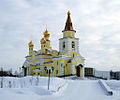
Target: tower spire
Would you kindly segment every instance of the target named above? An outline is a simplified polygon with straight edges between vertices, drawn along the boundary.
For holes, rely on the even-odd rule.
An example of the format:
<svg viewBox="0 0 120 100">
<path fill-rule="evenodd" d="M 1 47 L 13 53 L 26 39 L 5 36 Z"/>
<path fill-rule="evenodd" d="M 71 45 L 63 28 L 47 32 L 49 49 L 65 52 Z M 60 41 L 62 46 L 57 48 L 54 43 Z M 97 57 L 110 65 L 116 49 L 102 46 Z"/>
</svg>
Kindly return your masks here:
<svg viewBox="0 0 120 100">
<path fill-rule="evenodd" d="M 73 28 L 73 27 L 70 15 L 71 14 L 69 10 L 67 13 L 67 16 L 68 14 L 67 19 L 64 30 L 61 32 L 68 31 L 72 31 L 76 32 Z"/>
</svg>

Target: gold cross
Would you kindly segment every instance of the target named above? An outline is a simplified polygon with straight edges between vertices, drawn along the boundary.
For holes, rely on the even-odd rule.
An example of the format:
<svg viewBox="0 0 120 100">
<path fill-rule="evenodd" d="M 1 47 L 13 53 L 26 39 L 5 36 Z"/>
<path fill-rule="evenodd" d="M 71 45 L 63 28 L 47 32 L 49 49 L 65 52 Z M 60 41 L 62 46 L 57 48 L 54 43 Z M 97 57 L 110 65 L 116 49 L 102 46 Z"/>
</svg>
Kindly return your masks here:
<svg viewBox="0 0 120 100">
<path fill-rule="evenodd" d="M 46 29 L 48 29 L 48 24 L 46 24 Z"/>
<path fill-rule="evenodd" d="M 32 40 L 32 33 L 31 35 L 31 42 Z"/>
</svg>

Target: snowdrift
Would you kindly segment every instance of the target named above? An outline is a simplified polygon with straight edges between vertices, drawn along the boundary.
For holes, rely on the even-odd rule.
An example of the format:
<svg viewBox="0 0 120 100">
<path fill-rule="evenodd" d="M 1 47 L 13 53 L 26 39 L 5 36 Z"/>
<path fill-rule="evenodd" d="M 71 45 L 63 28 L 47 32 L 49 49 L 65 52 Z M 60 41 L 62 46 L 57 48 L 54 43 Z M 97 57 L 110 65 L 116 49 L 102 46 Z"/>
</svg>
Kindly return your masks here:
<svg viewBox="0 0 120 100">
<path fill-rule="evenodd" d="M 113 95 L 113 92 L 110 88 L 103 80 L 100 80 L 98 81 L 100 85 L 108 95 Z"/>
</svg>

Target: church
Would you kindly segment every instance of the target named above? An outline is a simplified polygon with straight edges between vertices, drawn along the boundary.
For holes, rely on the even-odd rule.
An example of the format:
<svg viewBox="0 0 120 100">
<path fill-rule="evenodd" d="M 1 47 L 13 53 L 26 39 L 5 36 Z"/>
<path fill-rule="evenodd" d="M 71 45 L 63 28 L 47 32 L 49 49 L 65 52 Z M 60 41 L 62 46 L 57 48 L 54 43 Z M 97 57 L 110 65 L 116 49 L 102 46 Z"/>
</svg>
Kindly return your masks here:
<svg viewBox="0 0 120 100">
<path fill-rule="evenodd" d="M 67 13 L 67 19 L 66 21 L 64 30 L 62 31 L 63 35 L 64 36 L 59 39 L 59 51 L 53 49 L 50 43 L 51 42 L 49 38 L 50 38 L 50 33 L 47 28 L 43 33 L 43 37 L 40 41 L 41 47 L 41 49 L 37 51 L 35 50 L 34 49 L 34 44 L 31 39 L 28 45 L 29 47 L 29 54 L 25 57 L 26 59 L 22 67 L 23 76 L 46 76 L 50 75 L 50 77 L 56 77 L 69 76 L 76 75 L 79 77 L 83 77 L 84 75 L 84 61 L 85 61 L 84 57 L 81 56 L 79 52 L 79 38 L 75 37 L 76 32 L 73 27 L 71 19 L 71 14 L 69 10 Z"/>
</svg>

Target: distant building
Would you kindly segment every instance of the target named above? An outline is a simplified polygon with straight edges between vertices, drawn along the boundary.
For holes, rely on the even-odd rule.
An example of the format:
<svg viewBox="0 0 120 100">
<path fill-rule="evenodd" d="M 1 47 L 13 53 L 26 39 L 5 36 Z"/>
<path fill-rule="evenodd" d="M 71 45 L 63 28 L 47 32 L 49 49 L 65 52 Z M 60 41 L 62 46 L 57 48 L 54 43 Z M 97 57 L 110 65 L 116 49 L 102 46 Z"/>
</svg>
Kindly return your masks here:
<svg viewBox="0 0 120 100">
<path fill-rule="evenodd" d="M 95 69 L 90 67 L 85 67 L 84 70 L 84 76 L 94 76 L 94 73 Z"/>
<path fill-rule="evenodd" d="M 96 68 L 88 67 L 84 67 L 84 76 L 89 77 L 93 77 L 101 79 L 110 79 L 110 71 L 101 71 L 94 69 Z"/>
<path fill-rule="evenodd" d="M 110 79 L 113 79 L 120 80 L 120 71 L 115 72 L 111 71 L 110 72 Z"/>
<path fill-rule="evenodd" d="M 94 76 L 98 78 L 105 79 L 110 79 L 110 71 L 101 71 L 95 70 Z"/>
<path fill-rule="evenodd" d="M 59 51 L 55 50 L 53 50 L 51 45 L 50 42 L 50 32 L 46 29 L 44 33 L 43 32 L 43 37 L 40 41 L 41 45 L 41 50 L 35 51 L 34 48 L 34 44 L 31 39 L 29 45 L 29 55 L 26 56 L 26 59 L 24 63 L 22 69 L 23 67 L 23 72 L 24 76 L 28 75 L 37 76 L 48 76 L 49 71 L 50 72 L 50 76 L 55 76 L 53 77 L 59 76 L 76 75 L 80 77 L 83 77 L 84 68 L 84 59 L 79 52 L 79 38 L 76 38 L 75 36 L 76 32 L 73 28 L 72 22 L 71 20 L 70 11 L 68 11 L 67 15 L 67 19 L 64 30 L 62 31 L 63 33 L 63 37 L 59 39 Z"/>
</svg>

